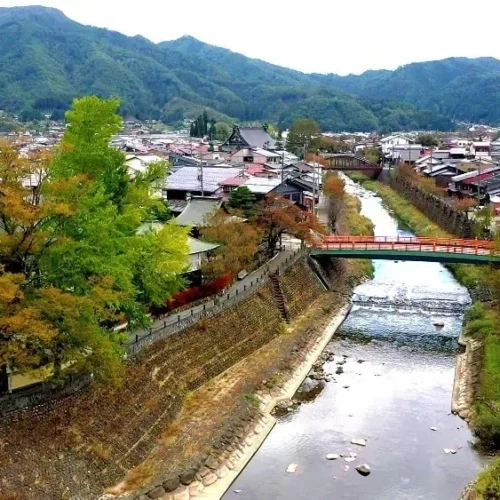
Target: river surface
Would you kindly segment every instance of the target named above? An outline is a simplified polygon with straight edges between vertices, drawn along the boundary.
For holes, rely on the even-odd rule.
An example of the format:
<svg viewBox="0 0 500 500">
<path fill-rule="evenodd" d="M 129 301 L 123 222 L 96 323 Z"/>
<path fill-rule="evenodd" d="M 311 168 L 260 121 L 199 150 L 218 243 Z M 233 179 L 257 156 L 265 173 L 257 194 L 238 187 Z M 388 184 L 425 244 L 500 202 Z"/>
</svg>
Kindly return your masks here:
<svg viewBox="0 0 500 500">
<path fill-rule="evenodd" d="M 376 500 L 423 499 L 456 500 L 467 482 L 476 476 L 485 463 L 471 445 L 473 438 L 465 422 L 450 412 L 457 343 L 465 309 L 470 303 L 469 294 L 442 265 L 436 263 L 412 262 L 374 261 L 375 278 L 355 288 L 352 311 L 327 348 L 335 356 L 324 364 L 325 372 L 333 374 L 331 382 L 318 385 L 310 398 L 291 413 L 279 418 L 278 422 L 262 446 L 225 495 L 224 499 L 365 499 Z M 380 236 L 409 235 L 388 212 L 378 197 L 348 180 L 347 189 L 361 199 L 363 213 L 375 223 L 375 234 Z M 354 467 L 368 463 L 372 473 L 365 478 Z M 366 438 L 366 448 L 351 444 L 351 439 Z M 333 461 L 324 459 L 329 452 L 345 456 Z M 294 474 L 284 472 L 291 463 L 299 465 Z M 307 378 L 302 390 L 310 389 L 312 382 Z M 345 461 L 350 452 L 356 454 L 355 461 Z M 457 450 L 455 454 L 445 453 L 445 449 Z M 434 326 L 436 322 L 445 324 L 442 328 Z M 344 373 L 336 374 L 340 365 Z"/>
</svg>

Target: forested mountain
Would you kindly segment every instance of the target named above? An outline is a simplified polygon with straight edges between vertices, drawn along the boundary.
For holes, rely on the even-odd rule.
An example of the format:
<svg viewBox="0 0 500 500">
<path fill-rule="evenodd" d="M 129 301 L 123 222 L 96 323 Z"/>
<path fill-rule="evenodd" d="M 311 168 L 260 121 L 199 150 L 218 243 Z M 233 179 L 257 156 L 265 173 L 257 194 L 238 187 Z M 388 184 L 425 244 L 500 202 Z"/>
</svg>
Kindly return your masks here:
<svg viewBox="0 0 500 500">
<path fill-rule="evenodd" d="M 142 37 L 129 37 L 113 31 L 81 25 L 71 20 L 58 10 L 41 7 L 0 8 L 0 109 L 19 113 L 28 118 L 40 112 L 54 112 L 61 115 L 75 96 L 92 93 L 102 96 L 118 95 L 122 100 L 122 114 L 142 118 L 159 118 L 172 122 L 187 117 L 195 117 L 205 109 L 218 120 L 235 121 L 272 121 L 287 127 L 294 118 L 313 117 L 327 130 L 391 130 L 409 128 L 448 129 L 452 127 L 451 117 L 464 118 L 458 111 L 463 103 L 454 101 L 453 96 L 460 100 L 465 95 L 458 79 L 463 79 L 472 90 L 475 81 L 471 73 L 459 70 L 461 62 L 482 67 L 483 83 L 476 100 L 470 98 L 467 104 L 473 114 L 488 119 L 495 114 L 488 109 L 495 83 L 488 90 L 487 64 L 489 73 L 494 74 L 500 62 L 493 59 L 472 61 L 458 60 L 453 65 L 455 90 L 442 101 L 431 99 L 441 91 L 440 85 L 449 80 L 442 70 L 425 69 L 419 79 L 419 65 L 411 65 L 394 72 L 370 72 L 360 76 L 310 75 L 273 65 L 203 43 L 191 37 L 155 44 Z M 415 66 L 409 77 L 407 68 Z M 481 97 L 488 102 L 482 108 Z"/>
<path fill-rule="evenodd" d="M 330 85 L 358 95 L 381 99 L 388 99 L 408 102 L 416 106 L 432 110 L 454 120 L 461 120 L 479 123 L 500 123 L 500 60 L 485 57 L 476 59 L 458 58 L 451 58 L 443 60 L 409 64 L 401 67 L 394 71 L 369 71 L 362 74 L 343 77 L 336 75 L 316 75 L 317 81 L 324 85 Z"/>
</svg>

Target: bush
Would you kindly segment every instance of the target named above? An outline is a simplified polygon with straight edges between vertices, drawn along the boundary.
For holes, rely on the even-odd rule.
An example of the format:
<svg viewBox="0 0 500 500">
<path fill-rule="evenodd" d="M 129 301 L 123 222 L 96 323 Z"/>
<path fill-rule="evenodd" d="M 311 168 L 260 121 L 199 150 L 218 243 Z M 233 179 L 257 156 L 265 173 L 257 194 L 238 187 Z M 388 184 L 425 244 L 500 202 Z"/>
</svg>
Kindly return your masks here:
<svg viewBox="0 0 500 500">
<path fill-rule="evenodd" d="M 474 428 L 478 436 L 487 445 L 496 447 L 500 447 L 500 337 L 497 335 L 490 335 L 486 337 L 484 344 L 484 358 L 483 360 L 477 399 L 475 406 Z"/>
<path fill-rule="evenodd" d="M 183 306 L 210 296 L 217 294 L 225 288 L 231 283 L 233 276 L 229 274 L 225 274 L 219 278 L 205 285 L 199 286 L 193 286 L 174 295 L 163 307 L 157 308 L 154 310 L 154 314 L 163 314 L 171 311 Z"/>
<path fill-rule="evenodd" d="M 465 316 L 465 323 L 466 325 L 464 333 L 467 335 L 483 339 L 490 335 L 495 335 L 498 331 L 498 319 L 494 311 L 490 310 L 483 302 L 475 302 L 468 310 Z"/>
<path fill-rule="evenodd" d="M 500 458 L 494 459 L 487 469 L 479 475 L 476 488 L 478 496 L 478 500 L 483 500 L 494 498 L 500 498 Z"/>
</svg>

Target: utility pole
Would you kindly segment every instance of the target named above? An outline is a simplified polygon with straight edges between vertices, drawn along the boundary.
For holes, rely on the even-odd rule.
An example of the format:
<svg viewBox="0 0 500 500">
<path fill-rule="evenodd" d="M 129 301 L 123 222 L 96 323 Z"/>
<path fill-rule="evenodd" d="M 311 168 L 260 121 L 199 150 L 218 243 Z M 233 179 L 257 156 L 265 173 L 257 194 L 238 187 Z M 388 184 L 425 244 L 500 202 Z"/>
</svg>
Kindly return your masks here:
<svg viewBox="0 0 500 500">
<path fill-rule="evenodd" d="M 283 150 L 282 158 L 281 173 L 281 182 L 285 181 L 284 180 L 284 176 L 285 160 L 285 150 Z"/>
<path fill-rule="evenodd" d="M 203 171 L 203 167 L 205 163 L 203 160 L 200 164 L 200 174 L 199 179 L 200 177 L 201 194 L 202 198 L 204 195 L 204 186 Z"/>
</svg>

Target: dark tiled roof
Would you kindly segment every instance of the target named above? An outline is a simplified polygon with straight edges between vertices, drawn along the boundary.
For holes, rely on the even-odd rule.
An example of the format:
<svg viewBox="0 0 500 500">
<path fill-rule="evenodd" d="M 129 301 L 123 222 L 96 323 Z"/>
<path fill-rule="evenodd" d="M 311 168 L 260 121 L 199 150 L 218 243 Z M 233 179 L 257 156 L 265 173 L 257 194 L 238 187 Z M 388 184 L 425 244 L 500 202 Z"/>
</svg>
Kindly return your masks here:
<svg viewBox="0 0 500 500">
<path fill-rule="evenodd" d="M 184 210 L 176 219 L 177 225 L 199 227 L 204 224 L 206 216 L 210 214 L 221 207 L 222 202 L 219 198 L 203 197 L 194 197 L 193 196 Z"/>
<path fill-rule="evenodd" d="M 242 138 L 249 146 L 253 148 L 258 148 L 275 149 L 275 140 L 265 131 L 263 127 L 239 127 L 239 131 Z"/>
</svg>

